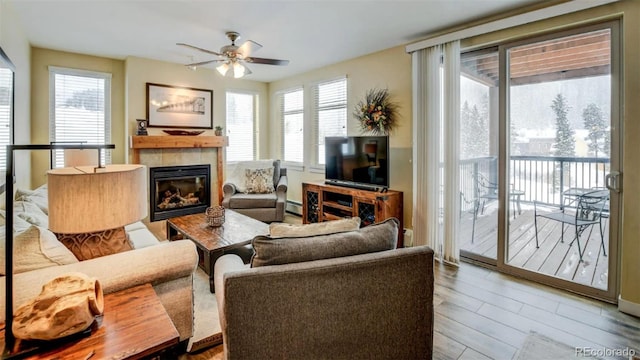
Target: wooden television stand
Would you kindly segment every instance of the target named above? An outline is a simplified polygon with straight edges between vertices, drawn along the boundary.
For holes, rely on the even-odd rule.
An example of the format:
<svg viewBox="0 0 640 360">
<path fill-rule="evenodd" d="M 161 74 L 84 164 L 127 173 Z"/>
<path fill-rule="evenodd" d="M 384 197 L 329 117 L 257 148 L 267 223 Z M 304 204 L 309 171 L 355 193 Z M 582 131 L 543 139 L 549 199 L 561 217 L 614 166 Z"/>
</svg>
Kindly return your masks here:
<svg viewBox="0 0 640 360">
<path fill-rule="evenodd" d="M 398 238 L 397 247 L 403 247 L 403 192 L 391 190 L 385 192 L 357 189 L 327 184 L 320 182 L 304 182 L 302 191 L 303 203 L 303 223 L 306 224 L 351 217 L 361 217 L 361 226 L 365 226 L 382 221 L 391 217 L 396 217 L 399 221 Z"/>
</svg>

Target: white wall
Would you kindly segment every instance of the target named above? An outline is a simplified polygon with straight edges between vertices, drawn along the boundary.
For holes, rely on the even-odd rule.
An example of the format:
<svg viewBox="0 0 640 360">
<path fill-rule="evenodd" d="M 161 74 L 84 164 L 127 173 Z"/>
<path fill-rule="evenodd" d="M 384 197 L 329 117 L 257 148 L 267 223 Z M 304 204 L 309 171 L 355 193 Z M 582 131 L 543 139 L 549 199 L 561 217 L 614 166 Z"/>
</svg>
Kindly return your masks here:
<svg viewBox="0 0 640 360">
<path fill-rule="evenodd" d="M 411 57 L 404 51 L 404 47 L 396 47 L 332 65 L 269 84 L 269 97 L 275 102 L 276 92 L 302 86 L 307 99 L 313 84 L 347 75 L 347 112 L 348 116 L 347 125 L 348 135 L 364 135 L 357 120 L 352 115 L 355 106 L 371 88 L 388 88 L 391 98 L 399 104 L 397 128 L 390 133 L 390 189 L 404 191 L 404 227 L 412 227 L 412 137 L 411 133 L 412 121 L 412 104 Z M 289 188 L 287 196 L 289 200 L 302 202 L 302 182 L 324 180 L 324 174 L 312 173 L 306 165 L 303 171 L 288 169 Z M 272 158 L 281 158 L 279 147 L 282 131 L 276 111 L 273 106 L 270 113 L 272 121 L 270 136 L 273 140 L 270 149 Z M 310 103 L 305 101 L 305 119 L 313 118 L 309 109 Z M 311 163 L 311 159 L 306 153 L 305 164 Z"/>
<path fill-rule="evenodd" d="M 126 134 L 125 139 L 130 135 L 135 134 L 137 124 L 135 119 L 146 119 L 146 83 L 151 83 L 213 90 L 213 124 L 225 127 L 226 111 L 226 90 L 238 90 L 254 92 L 258 95 L 258 129 L 268 129 L 260 134 L 258 153 L 265 159 L 268 153 L 269 139 L 267 135 L 269 127 L 268 116 L 269 103 L 266 83 L 242 79 L 235 79 L 220 76 L 216 71 L 211 69 L 199 68 L 195 71 L 190 70 L 183 65 L 141 58 L 135 57 L 128 57 L 125 61 L 125 120 L 128 126 L 125 127 Z M 148 129 L 150 135 L 166 135 L 159 129 L 153 128 Z M 213 130 L 207 130 L 204 135 L 213 135 Z"/>
<path fill-rule="evenodd" d="M 14 92 L 15 104 L 14 143 L 19 144 L 29 144 L 31 128 L 30 123 L 30 65 L 30 45 L 22 27 L 21 22 L 11 3 L 0 1 L 0 46 L 9 57 L 16 68 L 15 83 L 15 94 Z M 31 188 L 30 177 L 30 154 L 27 152 L 20 152 L 15 155 L 16 164 L 15 169 L 16 173 L 16 187 L 23 188 Z"/>
</svg>

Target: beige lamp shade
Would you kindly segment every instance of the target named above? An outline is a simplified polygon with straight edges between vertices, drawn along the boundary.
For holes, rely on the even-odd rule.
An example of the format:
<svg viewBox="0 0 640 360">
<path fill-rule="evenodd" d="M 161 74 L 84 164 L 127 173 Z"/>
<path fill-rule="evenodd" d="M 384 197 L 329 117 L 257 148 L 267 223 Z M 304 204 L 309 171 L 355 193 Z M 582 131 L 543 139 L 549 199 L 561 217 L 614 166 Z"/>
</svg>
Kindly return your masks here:
<svg viewBox="0 0 640 360">
<path fill-rule="evenodd" d="M 64 152 L 64 166 L 67 167 L 82 166 L 86 166 L 90 165 L 97 166 L 98 162 L 99 152 L 93 149 L 65 149 Z"/>
<path fill-rule="evenodd" d="M 146 170 L 144 165 L 108 165 L 103 168 L 95 168 L 91 166 L 81 166 L 48 170 L 49 227 L 51 231 L 64 234 L 71 234 L 95 232 L 116 228 L 141 220 L 147 216 L 147 195 Z"/>
</svg>

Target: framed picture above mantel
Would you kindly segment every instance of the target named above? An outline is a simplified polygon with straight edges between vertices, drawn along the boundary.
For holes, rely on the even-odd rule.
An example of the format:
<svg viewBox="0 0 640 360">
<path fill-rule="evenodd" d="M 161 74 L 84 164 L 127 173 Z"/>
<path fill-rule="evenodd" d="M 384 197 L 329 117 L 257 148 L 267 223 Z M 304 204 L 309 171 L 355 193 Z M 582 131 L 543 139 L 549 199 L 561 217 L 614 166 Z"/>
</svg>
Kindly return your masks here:
<svg viewBox="0 0 640 360">
<path fill-rule="evenodd" d="M 149 127 L 180 128 L 190 128 L 213 129 L 213 91 L 209 90 L 150 83 L 146 83 L 147 118 Z"/>
</svg>

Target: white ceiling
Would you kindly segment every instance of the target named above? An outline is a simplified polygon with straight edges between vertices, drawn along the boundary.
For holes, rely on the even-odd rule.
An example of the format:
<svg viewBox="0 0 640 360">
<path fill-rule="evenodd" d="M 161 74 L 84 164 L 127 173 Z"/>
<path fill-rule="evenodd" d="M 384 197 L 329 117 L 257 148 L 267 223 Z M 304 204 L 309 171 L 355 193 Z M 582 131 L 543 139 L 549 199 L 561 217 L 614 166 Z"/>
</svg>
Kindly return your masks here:
<svg viewBox="0 0 640 360">
<path fill-rule="evenodd" d="M 184 64 L 194 61 L 205 61 L 215 57 L 175 45 L 181 42 L 216 51 L 229 43 L 225 31 L 238 31 L 242 36 L 237 45 L 250 38 L 264 46 L 253 56 L 291 60 L 288 66 L 249 64 L 252 73 L 247 79 L 267 82 L 277 80 L 342 61 L 418 40 L 435 31 L 541 1 L 537 0 L 442 0 L 384 1 L 380 0 L 318 1 L 293 0 L 285 1 L 259 0 L 212 1 L 196 0 L 9 0 L 21 19 L 26 34 L 32 46 L 119 59 L 134 56 Z"/>
</svg>

